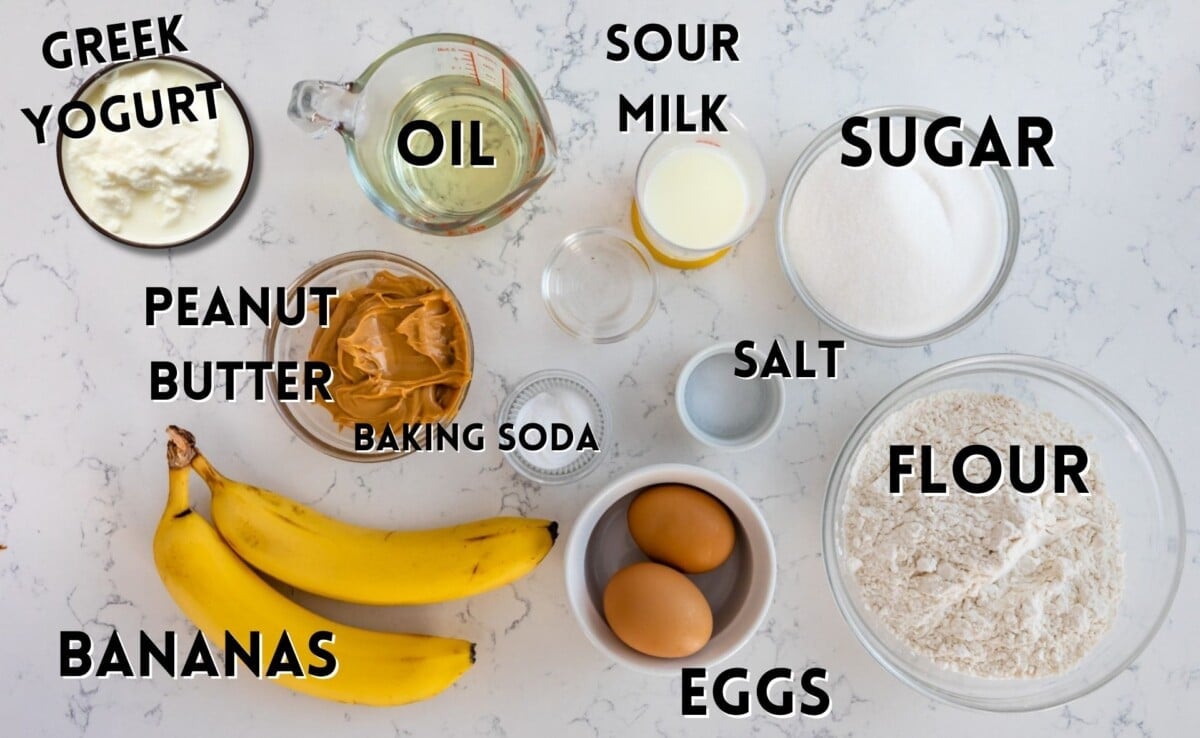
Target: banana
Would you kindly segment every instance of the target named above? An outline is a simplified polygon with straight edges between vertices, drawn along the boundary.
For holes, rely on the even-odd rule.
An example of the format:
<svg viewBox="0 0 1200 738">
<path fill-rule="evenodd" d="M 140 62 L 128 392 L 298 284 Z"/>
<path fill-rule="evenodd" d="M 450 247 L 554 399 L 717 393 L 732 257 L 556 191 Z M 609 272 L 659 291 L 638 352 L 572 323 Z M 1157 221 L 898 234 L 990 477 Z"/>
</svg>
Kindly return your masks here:
<svg viewBox="0 0 1200 738">
<path fill-rule="evenodd" d="M 304 677 L 282 674 L 276 679 L 288 688 L 322 698 L 343 702 L 382 706 L 403 704 L 431 697 L 446 689 L 474 663 L 474 645 L 468 641 L 421 635 L 376 632 L 333 622 L 298 605 L 271 587 L 227 546 L 215 529 L 190 507 L 188 489 L 190 436 L 171 428 L 168 447 L 169 489 L 167 504 L 154 537 L 154 559 L 160 575 L 171 596 L 212 645 L 222 645 L 227 632 L 243 644 L 250 643 L 251 631 L 261 632 L 263 644 L 275 644 L 285 630 L 296 643 L 304 644 L 313 633 L 324 630 L 334 634 L 334 641 L 326 647 L 337 659 L 337 671 L 329 678 Z"/>
<path fill-rule="evenodd" d="M 496 517 L 438 529 L 394 531 L 362 527 L 341 522 L 279 494 L 225 478 L 195 447 L 191 467 L 208 483 L 212 496 L 212 517 L 218 531 L 239 556 L 259 570 L 300 589 L 334 599 L 370 605 L 416 605 L 464 598 L 510 583 L 532 571 L 547 555 L 557 536 L 557 522 L 517 517 Z"/>
</svg>

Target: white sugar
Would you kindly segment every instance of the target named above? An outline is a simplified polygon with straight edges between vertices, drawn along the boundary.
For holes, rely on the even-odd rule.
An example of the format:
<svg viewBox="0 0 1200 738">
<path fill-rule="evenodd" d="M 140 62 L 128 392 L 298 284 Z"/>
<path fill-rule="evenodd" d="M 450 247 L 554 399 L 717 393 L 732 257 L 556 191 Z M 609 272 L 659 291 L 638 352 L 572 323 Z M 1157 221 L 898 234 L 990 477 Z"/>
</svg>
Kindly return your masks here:
<svg viewBox="0 0 1200 738">
<path fill-rule="evenodd" d="M 875 160 L 865 168 L 853 169 L 840 164 L 842 145 L 827 147 L 803 177 L 789 206 L 786 225 L 786 244 L 793 267 L 813 298 L 836 318 L 863 333 L 882 338 L 911 338 L 943 329 L 971 310 L 986 294 L 1003 259 L 1004 245 L 998 194 L 986 169 L 944 168 L 931 162 L 922 150 L 908 167 L 890 167 Z M 947 150 L 953 135 L 944 132 L 938 146 Z M 925 133 L 918 128 L 918 142 Z"/>
</svg>

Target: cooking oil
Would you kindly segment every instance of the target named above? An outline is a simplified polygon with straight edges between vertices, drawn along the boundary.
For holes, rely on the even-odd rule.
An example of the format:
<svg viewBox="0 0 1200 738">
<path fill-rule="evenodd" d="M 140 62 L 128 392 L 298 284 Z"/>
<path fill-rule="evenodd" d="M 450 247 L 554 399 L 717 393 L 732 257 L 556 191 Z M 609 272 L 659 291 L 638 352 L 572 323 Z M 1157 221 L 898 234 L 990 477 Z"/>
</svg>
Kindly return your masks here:
<svg viewBox="0 0 1200 738">
<path fill-rule="evenodd" d="M 439 217 L 456 217 L 478 213 L 492 207 L 520 186 L 529 167 L 530 149 L 522 112 L 502 90 L 487 84 L 479 84 L 474 77 L 448 75 L 433 78 L 415 87 L 401 98 L 392 111 L 388 133 L 383 139 L 388 185 L 396 196 L 408 202 L 415 210 L 428 212 Z M 440 130 L 444 144 L 443 155 L 430 166 L 416 166 L 405 161 L 401 156 L 397 142 L 403 127 L 412 120 L 428 120 Z M 429 132 L 417 130 L 409 136 L 408 147 L 417 156 L 427 155 L 434 147 L 434 138 Z M 452 164 L 452 121 L 459 121 L 465 162 L 458 165 Z M 491 166 L 471 165 L 466 152 L 477 151 L 495 160 Z M 481 143 L 474 141 L 471 121 L 480 121 Z"/>
</svg>

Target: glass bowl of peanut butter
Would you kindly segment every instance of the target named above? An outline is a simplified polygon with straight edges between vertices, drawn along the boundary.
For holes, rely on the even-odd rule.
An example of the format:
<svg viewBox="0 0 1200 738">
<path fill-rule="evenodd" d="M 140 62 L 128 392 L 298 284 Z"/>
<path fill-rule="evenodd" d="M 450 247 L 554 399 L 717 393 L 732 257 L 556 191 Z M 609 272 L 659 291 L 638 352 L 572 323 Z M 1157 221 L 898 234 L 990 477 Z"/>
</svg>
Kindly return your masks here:
<svg viewBox="0 0 1200 738">
<path fill-rule="evenodd" d="M 281 400 L 278 392 L 271 394 L 274 404 L 288 426 L 311 446 L 339 459 L 362 462 L 376 462 L 399 458 L 424 446 L 427 438 L 455 418 L 466 396 L 473 373 L 474 347 L 469 325 L 458 300 L 448 286 L 428 268 L 406 257 L 381 251 L 358 251 L 335 256 L 310 267 L 288 288 L 286 304 L 295 305 L 299 293 L 308 310 L 299 325 L 284 325 L 277 314 L 267 332 L 264 345 L 266 361 L 300 363 L 299 401 Z"/>
</svg>

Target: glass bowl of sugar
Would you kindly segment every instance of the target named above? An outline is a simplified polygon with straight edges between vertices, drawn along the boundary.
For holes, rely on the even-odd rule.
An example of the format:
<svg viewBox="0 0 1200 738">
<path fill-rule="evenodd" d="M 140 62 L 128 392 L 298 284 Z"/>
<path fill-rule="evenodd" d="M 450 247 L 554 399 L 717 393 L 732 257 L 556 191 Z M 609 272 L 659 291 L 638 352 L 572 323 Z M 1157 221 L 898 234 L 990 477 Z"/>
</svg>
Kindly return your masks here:
<svg viewBox="0 0 1200 738">
<path fill-rule="evenodd" d="M 885 106 L 856 114 L 868 121 L 856 134 L 872 145 L 872 160 L 860 168 L 842 164 L 842 155 L 861 151 L 842 137 L 845 118 L 821 132 L 799 157 L 785 185 L 776 222 L 777 246 L 784 272 L 798 295 L 821 320 L 850 338 L 874 345 L 898 347 L 926 345 L 959 332 L 985 312 L 998 295 L 1013 265 L 1019 241 L 1020 220 L 1016 193 L 1005 170 L 997 166 L 942 166 L 922 144 L 932 123 L 945 115 L 929 109 Z M 968 158 L 979 142 L 979 136 L 965 126 L 935 130 L 930 138 L 940 155 L 962 149 Z M 881 150 L 914 154 L 910 162 L 896 167 L 879 161 Z"/>
</svg>

